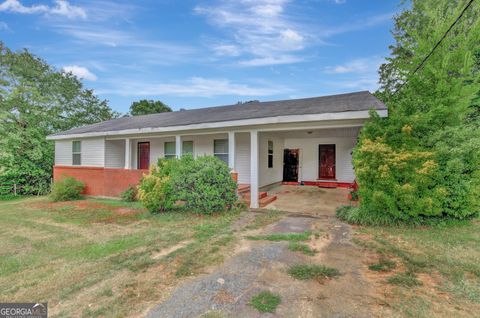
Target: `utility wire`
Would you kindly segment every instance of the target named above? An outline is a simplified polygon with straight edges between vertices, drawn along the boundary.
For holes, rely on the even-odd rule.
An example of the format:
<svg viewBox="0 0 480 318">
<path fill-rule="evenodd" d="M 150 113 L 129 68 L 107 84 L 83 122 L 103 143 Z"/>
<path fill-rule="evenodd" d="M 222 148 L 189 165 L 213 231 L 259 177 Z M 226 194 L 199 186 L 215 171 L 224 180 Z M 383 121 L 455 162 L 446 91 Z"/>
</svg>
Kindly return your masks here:
<svg viewBox="0 0 480 318">
<path fill-rule="evenodd" d="M 411 78 L 425 63 L 430 57 L 445 38 L 462 17 L 466 11 L 472 4 L 475 0 L 470 0 L 456 19 L 450 26 L 440 39 L 435 45 L 429 53 L 425 57 L 421 62 L 407 78 L 400 86 L 392 95 L 392 97 L 404 87 L 408 82 L 409 78 Z"/>
</svg>

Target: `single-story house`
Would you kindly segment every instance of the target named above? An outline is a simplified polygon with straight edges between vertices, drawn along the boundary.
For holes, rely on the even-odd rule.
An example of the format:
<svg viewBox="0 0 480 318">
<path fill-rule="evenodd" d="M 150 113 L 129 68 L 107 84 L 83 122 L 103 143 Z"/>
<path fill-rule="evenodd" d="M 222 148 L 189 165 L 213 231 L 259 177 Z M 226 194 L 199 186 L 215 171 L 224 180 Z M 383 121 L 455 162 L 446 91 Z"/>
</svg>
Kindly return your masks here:
<svg viewBox="0 0 480 318">
<path fill-rule="evenodd" d="M 351 157 L 360 129 L 369 116 L 369 110 L 375 110 L 382 118 L 388 115 L 386 106 L 368 91 L 318 97 L 262 102 L 254 101 L 225 106 L 213 107 L 114 119 L 49 135 L 48 139 L 55 141 L 55 155 L 54 180 L 66 175 L 72 176 L 86 183 L 85 194 L 99 196 L 117 196 L 132 184 L 137 184 L 148 168 L 160 158 L 178 157 L 191 152 L 194 156 L 211 155 L 216 156 L 237 172 L 239 184 L 250 186 L 251 208 L 259 207 L 259 189 L 280 182 L 319 185 L 326 182 L 340 186 L 350 186 L 355 178 Z"/>
</svg>

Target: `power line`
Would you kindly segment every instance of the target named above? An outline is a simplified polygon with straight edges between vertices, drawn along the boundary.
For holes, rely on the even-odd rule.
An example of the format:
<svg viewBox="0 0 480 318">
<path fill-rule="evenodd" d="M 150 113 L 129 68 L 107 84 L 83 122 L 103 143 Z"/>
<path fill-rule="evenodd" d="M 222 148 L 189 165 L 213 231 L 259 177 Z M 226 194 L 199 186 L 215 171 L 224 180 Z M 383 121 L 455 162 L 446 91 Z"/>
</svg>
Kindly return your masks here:
<svg viewBox="0 0 480 318">
<path fill-rule="evenodd" d="M 424 58 L 421 62 L 414 70 L 400 86 L 392 95 L 393 96 L 403 88 L 408 82 L 409 78 L 411 78 L 425 63 L 430 57 L 445 38 L 462 17 L 466 11 L 472 4 L 475 0 L 470 0 L 456 19 L 450 26 L 440 39 L 435 45 L 432 49 Z"/>
</svg>

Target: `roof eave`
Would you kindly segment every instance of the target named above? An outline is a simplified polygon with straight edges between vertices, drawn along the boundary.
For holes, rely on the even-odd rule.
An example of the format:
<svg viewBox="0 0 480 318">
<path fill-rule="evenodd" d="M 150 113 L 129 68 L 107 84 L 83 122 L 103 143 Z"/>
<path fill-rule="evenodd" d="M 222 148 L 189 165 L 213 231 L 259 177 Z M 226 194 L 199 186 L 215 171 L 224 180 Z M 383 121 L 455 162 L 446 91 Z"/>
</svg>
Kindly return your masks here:
<svg viewBox="0 0 480 318">
<path fill-rule="evenodd" d="M 131 129 L 97 132 L 91 132 L 74 134 L 52 135 L 47 136 L 47 140 L 56 140 L 82 138 L 125 135 L 146 134 L 151 133 L 164 133 L 168 132 L 218 128 L 241 127 L 257 125 L 294 123 L 313 122 L 332 120 L 365 119 L 369 119 L 369 110 L 363 110 L 361 111 L 352 111 L 329 113 L 282 116 L 260 118 L 236 120 L 195 124 L 160 127 L 151 127 Z M 388 113 L 387 109 L 376 109 L 377 114 L 381 117 L 387 117 Z"/>
</svg>

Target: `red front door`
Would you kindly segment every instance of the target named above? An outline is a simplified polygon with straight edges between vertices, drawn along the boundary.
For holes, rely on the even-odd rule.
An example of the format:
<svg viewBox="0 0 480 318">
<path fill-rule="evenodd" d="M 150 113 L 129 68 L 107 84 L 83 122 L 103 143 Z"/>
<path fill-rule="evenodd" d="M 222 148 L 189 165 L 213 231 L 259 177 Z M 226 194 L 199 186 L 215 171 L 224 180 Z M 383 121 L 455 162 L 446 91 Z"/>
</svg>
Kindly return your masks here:
<svg viewBox="0 0 480 318">
<path fill-rule="evenodd" d="M 150 143 L 148 142 L 139 142 L 138 145 L 138 165 L 137 163 L 138 169 L 147 169 L 149 168 L 150 150 Z"/>
<path fill-rule="evenodd" d="M 335 172 L 335 147 L 334 143 L 329 145 L 319 145 L 319 179 L 336 179 Z"/>
</svg>

